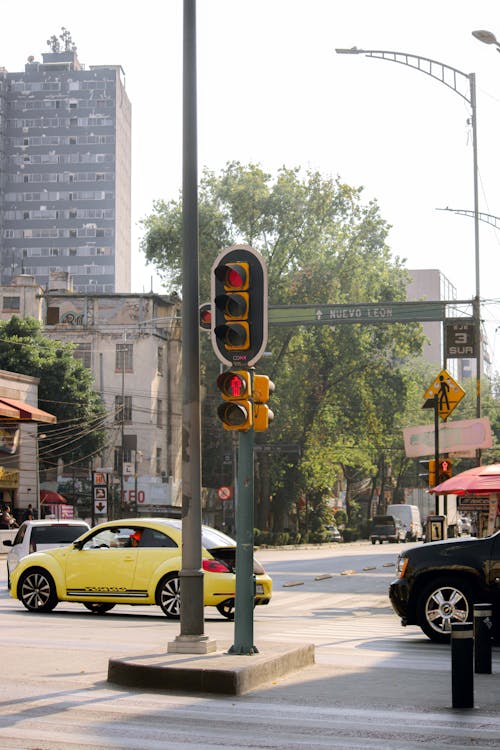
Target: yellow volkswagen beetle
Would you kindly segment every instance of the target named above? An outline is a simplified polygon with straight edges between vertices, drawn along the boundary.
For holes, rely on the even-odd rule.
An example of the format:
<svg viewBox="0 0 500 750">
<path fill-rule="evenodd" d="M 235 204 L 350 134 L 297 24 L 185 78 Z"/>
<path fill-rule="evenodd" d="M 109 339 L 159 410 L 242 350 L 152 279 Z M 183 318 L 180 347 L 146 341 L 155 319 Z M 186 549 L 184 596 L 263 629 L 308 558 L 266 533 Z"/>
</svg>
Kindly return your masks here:
<svg viewBox="0 0 500 750">
<path fill-rule="evenodd" d="M 168 618 L 178 618 L 180 614 L 180 587 L 179 572 L 181 568 L 182 522 L 176 519 L 148 518 L 115 520 L 95 526 L 67 547 L 37 552 L 21 559 L 11 576 L 10 596 L 20 600 L 29 611 L 50 612 L 61 601 L 81 603 L 94 613 L 104 613 L 118 604 L 145 605 L 159 605 Z M 234 540 L 214 528 L 202 526 L 202 565 L 204 576 L 204 606 L 215 606 L 222 615 L 229 619 L 233 618 L 235 591 L 235 562 L 236 544 Z M 255 605 L 269 604 L 272 593 L 272 581 L 260 564 L 254 559 L 255 589 Z"/>
</svg>

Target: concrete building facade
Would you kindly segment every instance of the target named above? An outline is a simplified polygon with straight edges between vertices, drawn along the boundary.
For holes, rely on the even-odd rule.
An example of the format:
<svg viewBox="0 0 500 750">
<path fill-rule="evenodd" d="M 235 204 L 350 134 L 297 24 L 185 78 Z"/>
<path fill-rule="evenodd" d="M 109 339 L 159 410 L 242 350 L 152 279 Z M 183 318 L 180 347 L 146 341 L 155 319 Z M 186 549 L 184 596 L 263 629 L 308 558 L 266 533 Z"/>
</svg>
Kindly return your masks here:
<svg viewBox="0 0 500 750">
<path fill-rule="evenodd" d="M 0 67 L 0 240 L 1 284 L 9 284 L 14 277 L 24 273 L 32 275 L 42 287 L 47 286 L 50 272 L 65 272 L 72 275 L 75 291 L 93 293 L 129 292 L 130 287 L 131 221 L 131 106 L 125 90 L 123 69 L 118 65 L 90 66 L 87 70 L 79 61 L 74 48 L 42 54 L 42 63 L 30 56 L 23 72 L 11 73 Z"/>
<path fill-rule="evenodd" d="M 180 512 L 182 460 L 181 304 L 178 296 L 166 297 L 155 294 L 83 294 L 73 291 L 70 280 L 65 273 L 51 275 L 47 290 L 38 286 L 33 278 L 25 275 L 14 279 L 12 285 L 0 287 L 0 319 L 9 320 L 13 313 L 5 307 L 4 300 L 16 297 L 17 313 L 21 318 L 31 314 L 43 323 L 45 336 L 75 345 L 74 356 L 93 372 L 96 389 L 101 395 L 106 407 L 108 443 L 104 454 L 92 458 L 92 469 L 104 468 L 109 470 L 116 496 L 120 497 L 121 511 L 137 506 L 139 513 L 164 512 Z M 71 472 L 61 460 L 57 478 L 57 486 L 71 478 Z"/>
</svg>

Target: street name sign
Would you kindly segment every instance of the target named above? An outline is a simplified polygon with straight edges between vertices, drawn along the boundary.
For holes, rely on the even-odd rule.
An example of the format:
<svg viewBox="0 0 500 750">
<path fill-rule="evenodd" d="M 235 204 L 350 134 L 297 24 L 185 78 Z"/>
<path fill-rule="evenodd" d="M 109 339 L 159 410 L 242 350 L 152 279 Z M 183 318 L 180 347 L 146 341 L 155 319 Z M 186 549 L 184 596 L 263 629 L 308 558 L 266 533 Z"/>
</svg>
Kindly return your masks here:
<svg viewBox="0 0 500 750">
<path fill-rule="evenodd" d="M 489 417 L 484 417 L 479 419 L 467 420 L 460 420 L 439 424 L 439 443 L 442 453 L 461 453 L 474 450 L 492 448 L 493 441 Z M 403 433 L 406 457 L 412 457 L 434 456 L 435 445 L 434 425 L 429 424 L 404 428 Z"/>
<path fill-rule="evenodd" d="M 410 322 L 441 321 L 445 319 L 446 302 L 438 301 L 417 301 L 415 302 L 363 303 L 351 305 L 343 304 L 324 304 L 316 305 L 308 304 L 289 306 L 269 306 L 268 313 L 268 322 L 277 325 L 289 325 L 293 324 L 306 325 L 330 325 L 350 323 L 370 323 L 374 324 L 387 323 Z"/>
</svg>

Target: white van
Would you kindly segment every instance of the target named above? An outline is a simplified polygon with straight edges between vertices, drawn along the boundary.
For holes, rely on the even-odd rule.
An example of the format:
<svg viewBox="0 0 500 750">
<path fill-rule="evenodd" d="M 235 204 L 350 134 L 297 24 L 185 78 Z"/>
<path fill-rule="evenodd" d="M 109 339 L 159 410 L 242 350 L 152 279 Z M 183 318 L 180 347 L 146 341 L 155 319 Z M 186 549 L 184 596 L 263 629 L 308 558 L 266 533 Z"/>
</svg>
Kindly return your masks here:
<svg viewBox="0 0 500 750">
<path fill-rule="evenodd" d="M 418 507 L 414 505 L 404 504 L 391 504 L 393 505 L 388 505 L 386 513 L 400 520 L 406 532 L 406 541 L 410 541 L 414 542 L 423 538 L 423 531 L 420 514 Z"/>
</svg>

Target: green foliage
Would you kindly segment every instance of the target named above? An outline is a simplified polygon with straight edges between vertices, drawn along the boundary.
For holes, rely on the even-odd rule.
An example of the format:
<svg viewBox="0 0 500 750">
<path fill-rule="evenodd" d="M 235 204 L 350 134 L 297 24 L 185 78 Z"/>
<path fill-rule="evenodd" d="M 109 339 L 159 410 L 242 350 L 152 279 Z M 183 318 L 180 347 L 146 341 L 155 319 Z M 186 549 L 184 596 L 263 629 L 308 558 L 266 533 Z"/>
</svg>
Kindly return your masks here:
<svg viewBox="0 0 500 750">
<path fill-rule="evenodd" d="M 93 389 L 92 374 L 72 354 L 74 347 L 43 336 L 40 323 L 33 318 L 21 319 L 14 316 L 8 321 L 0 323 L 0 369 L 39 378 L 38 401 L 39 407 L 57 417 L 57 425 L 43 425 L 43 431 L 47 436 L 41 456 L 41 465 L 56 466 L 59 457 L 67 463 L 86 462 L 103 447 L 105 440 L 103 425 L 105 410 L 99 395 Z"/>
<path fill-rule="evenodd" d="M 259 458 L 257 524 L 261 528 L 288 526 L 288 516 L 300 521 L 297 505 L 300 494 L 305 494 L 311 507 L 319 507 L 319 498 L 330 496 L 339 479 L 346 480 L 349 519 L 356 517 L 357 486 L 362 480 L 378 478 L 382 467 L 389 469 L 396 451 L 402 453 L 401 427 L 416 380 L 407 363 L 420 354 L 423 338 L 420 324 L 350 325 L 270 328 L 268 348 L 273 357 L 260 360 L 258 371 L 269 375 L 277 386 L 270 403 L 276 416 L 269 431 L 256 436 L 256 441 L 297 447 Z M 405 300 L 408 277 L 400 259 L 392 256 L 387 244 L 388 226 L 381 216 L 377 202 L 362 202 L 362 189 L 348 186 L 339 179 L 284 167 L 273 177 L 256 164 L 243 165 L 234 161 L 218 175 L 205 171 L 200 187 L 200 302 L 209 300 L 209 271 L 216 253 L 233 242 L 247 242 L 261 252 L 268 266 L 270 305 L 385 303 Z M 153 214 L 142 221 L 145 234 L 141 245 L 148 261 L 154 263 L 171 283 L 173 290 L 180 287 L 182 277 L 181 202 L 155 202 Z M 222 431 L 214 415 L 218 398 L 215 382 L 219 366 L 206 339 L 202 346 L 204 388 L 203 463 L 204 483 L 216 487 L 228 474 L 221 458 L 231 450 L 230 438 Z M 301 534 L 321 534 L 321 523 L 317 529 L 300 527 Z"/>
</svg>

